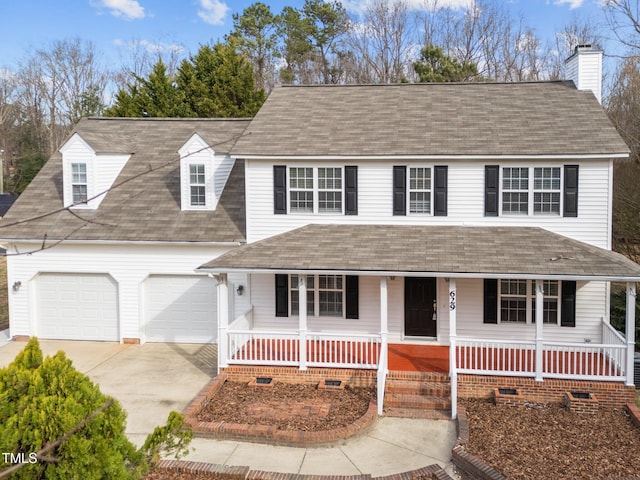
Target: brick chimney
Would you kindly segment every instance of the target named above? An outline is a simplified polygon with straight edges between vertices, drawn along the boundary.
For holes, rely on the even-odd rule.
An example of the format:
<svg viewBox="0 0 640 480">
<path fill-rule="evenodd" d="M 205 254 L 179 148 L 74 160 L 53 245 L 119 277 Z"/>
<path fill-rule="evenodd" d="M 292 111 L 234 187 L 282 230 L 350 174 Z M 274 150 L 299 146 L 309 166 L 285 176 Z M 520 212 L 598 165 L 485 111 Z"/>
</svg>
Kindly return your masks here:
<svg viewBox="0 0 640 480">
<path fill-rule="evenodd" d="M 572 80 L 579 90 L 591 90 L 595 96 L 598 102 L 602 103 L 602 65 L 603 51 L 593 48 L 591 44 L 583 44 L 575 47 L 574 53 L 565 61 L 566 80 Z"/>
</svg>

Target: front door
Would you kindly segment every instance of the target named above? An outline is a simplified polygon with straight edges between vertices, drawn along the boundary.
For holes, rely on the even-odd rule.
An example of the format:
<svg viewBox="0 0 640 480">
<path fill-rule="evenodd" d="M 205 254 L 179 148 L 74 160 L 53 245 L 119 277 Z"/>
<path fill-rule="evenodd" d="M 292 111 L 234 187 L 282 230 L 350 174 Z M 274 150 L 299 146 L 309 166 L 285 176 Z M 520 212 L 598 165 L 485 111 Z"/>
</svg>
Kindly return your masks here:
<svg viewBox="0 0 640 480">
<path fill-rule="evenodd" d="M 405 277 L 405 336 L 436 337 L 436 321 L 434 308 L 436 301 L 436 278 L 421 278 Z"/>
</svg>

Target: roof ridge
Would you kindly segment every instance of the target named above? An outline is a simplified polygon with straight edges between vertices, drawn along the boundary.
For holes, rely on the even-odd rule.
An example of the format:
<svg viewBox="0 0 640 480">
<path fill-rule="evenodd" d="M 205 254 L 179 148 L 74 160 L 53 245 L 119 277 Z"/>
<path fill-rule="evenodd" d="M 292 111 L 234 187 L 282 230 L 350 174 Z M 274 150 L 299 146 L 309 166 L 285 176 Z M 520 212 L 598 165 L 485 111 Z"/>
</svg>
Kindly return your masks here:
<svg viewBox="0 0 640 480">
<path fill-rule="evenodd" d="M 535 81 L 498 81 L 476 82 L 426 82 L 404 83 L 384 83 L 376 84 L 372 83 L 358 84 L 288 84 L 276 85 L 273 89 L 280 88 L 347 88 L 370 87 L 404 87 L 408 88 L 422 86 L 459 86 L 464 85 L 468 86 L 473 85 L 479 86 L 496 85 L 520 85 L 543 84 L 570 84 L 571 80 L 541 80 Z"/>
</svg>

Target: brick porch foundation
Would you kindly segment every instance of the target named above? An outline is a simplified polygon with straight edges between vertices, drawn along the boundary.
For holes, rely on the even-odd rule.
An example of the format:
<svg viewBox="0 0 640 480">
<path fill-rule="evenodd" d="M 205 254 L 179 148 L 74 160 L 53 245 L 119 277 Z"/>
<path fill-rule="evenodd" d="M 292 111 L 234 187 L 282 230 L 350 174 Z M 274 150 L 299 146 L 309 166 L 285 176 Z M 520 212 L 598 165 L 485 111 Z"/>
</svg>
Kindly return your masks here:
<svg viewBox="0 0 640 480">
<path fill-rule="evenodd" d="M 375 387 L 377 383 L 377 374 L 376 370 L 356 369 L 322 368 L 310 368 L 306 370 L 300 370 L 296 367 L 243 366 L 235 365 L 220 369 L 220 373 L 224 373 L 230 381 L 241 382 L 248 382 L 258 377 L 268 377 L 283 383 L 296 384 L 316 384 L 327 379 L 335 380 L 339 380 L 352 387 Z"/>
<path fill-rule="evenodd" d="M 609 408 L 624 409 L 628 403 L 635 403 L 635 386 L 627 386 L 622 383 L 555 379 L 546 379 L 540 383 L 531 378 L 490 376 L 459 374 L 458 379 L 458 398 L 493 398 L 495 389 L 500 388 L 510 388 L 517 389 L 519 395 L 527 401 L 537 403 L 562 403 L 565 392 L 570 391 L 589 392 L 597 397 L 600 405 Z"/>
</svg>

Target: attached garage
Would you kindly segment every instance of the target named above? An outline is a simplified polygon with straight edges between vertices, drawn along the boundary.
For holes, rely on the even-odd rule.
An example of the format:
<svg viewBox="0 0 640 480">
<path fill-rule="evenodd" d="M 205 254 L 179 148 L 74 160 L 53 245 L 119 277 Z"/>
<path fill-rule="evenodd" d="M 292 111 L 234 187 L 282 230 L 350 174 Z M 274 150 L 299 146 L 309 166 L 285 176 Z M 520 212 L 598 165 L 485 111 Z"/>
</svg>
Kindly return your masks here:
<svg viewBox="0 0 640 480">
<path fill-rule="evenodd" d="M 210 277 L 202 276 L 152 275 L 147 278 L 144 284 L 144 303 L 146 327 L 146 342 L 211 343 L 217 341 L 217 321 L 216 284 Z"/>
<path fill-rule="evenodd" d="M 114 279 L 106 274 L 87 274 L 41 273 L 35 280 L 36 315 L 37 333 L 38 337 L 46 339 L 118 341 L 118 286 Z"/>
</svg>

